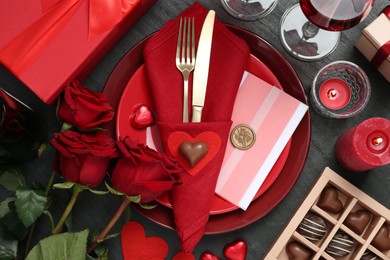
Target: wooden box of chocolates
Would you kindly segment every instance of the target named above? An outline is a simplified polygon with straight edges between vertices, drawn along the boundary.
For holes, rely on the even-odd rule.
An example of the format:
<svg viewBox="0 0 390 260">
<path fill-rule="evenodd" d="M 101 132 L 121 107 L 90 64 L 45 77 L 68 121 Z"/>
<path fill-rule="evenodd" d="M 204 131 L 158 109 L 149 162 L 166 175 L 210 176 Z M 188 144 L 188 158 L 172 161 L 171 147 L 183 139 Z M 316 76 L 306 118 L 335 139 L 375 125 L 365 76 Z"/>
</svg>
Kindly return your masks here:
<svg viewBox="0 0 390 260">
<path fill-rule="evenodd" d="M 266 255 L 265 260 L 276 260 L 292 259 L 296 260 L 311 259 L 338 259 L 342 260 L 351 259 L 390 259 L 390 210 L 385 207 L 327 167 L 306 198 Z"/>
</svg>

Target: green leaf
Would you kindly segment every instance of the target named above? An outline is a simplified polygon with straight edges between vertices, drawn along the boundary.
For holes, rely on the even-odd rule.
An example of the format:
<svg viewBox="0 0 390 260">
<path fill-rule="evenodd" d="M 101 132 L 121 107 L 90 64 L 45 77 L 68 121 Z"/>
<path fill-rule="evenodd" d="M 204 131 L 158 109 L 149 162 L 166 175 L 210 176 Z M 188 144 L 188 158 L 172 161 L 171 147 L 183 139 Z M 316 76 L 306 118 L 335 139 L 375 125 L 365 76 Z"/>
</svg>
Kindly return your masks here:
<svg viewBox="0 0 390 260">
<path fill-rule="evenodd" d="M 109 193 L 109 191 L 102 191 L 96 190 L 89 188 L 88 189 L 89 191 L 94 194 L 99 195 L 105 195 Z"/>
<path fill-rule="evenodd" d="M 0 226 L 0 260 L 16 259 L 17 256 L 18 242 L 17 240 L 12 238 L 8 235 L 6 233 L 4 229 Z"/>
<path fill-rule="evenodd" d="M 4 228 L 4 229 L 8 231 L 7 233 L 11 233 L 12 234 L 20 241 L 21 241 L 26 238 L 26 237 L 28 233 L 28 229 L 22 222 L 19 218 L 14 208 L 11 208 L 11 211 L 2 218 L 1 219 L 1 223 Z"/>
<path fill-rule="evenodd" d="M 47 199 L 44 195 L 40 194 L 36 191 L 25 188 L 19 188 L 16 192 L 16 199 L 15 203 L 16 209 L 18 216 L 25 226 L 27 227 L 34 223 L 36 220 L 43 212 L 47 203 Z"/>
<path fill-rule="evenodd" d="M 130 202 L 136 203 L 140 203 L 141 199 L 141 196 L 139 195 L 135 196 L 126 196 L 129 201 L 130 199 Z"/>
<path fill-rule="evenodd" d="M 65 182 L 63 183 L 58 183 L 53 185 L 54 188 L 61 189 L 70 189 L 76 184 L 72 182 Z"/>
<path fill-rule="evenodd" d="M 26 260 L 49 260 L 53 259 L 68 260 L 82 260 L 86 259 L 86 250 L 88 234 L 88 230 L 86 230 L 76 233 L 64 233 L 56 235 L 53 235 L 47 238 L 41 240 L 30 252 L 26 258 Z"/>
<path fill-rule="evenodd" d="M 15 197 L 9 197 L 0 202 L 0 218 L 2 218 L 7 214 L 11 211 L 10 210 L 9 203 L 15 201 Z"/>
<path fill-rule="evenodd" d="M 21 176 L 21 171 L 20 167 L 16 166 L 11 166 L 13 167 L 8 167 L 0 177 L 0 184 L 6 189 L 14 192 L 20 186 L 24 185 L 24 179 L 22 175 Z"/>
<path fill-rule="evenodd" d="M 139 206 L 143 208 L 144 209 L 152 209 L 158 206 L 156 205 L 151 205 L 139 203 Z"/>
<path fill-rule="evenodd" d="M 106 188 L 107 186 L 108 191 L 114 195 L 122 196 L 125 194 L 121 192 L 120 192 L 113 188 L 108 184 L 107 183 L 106 181 L 105 184 Z"/>
</svg>

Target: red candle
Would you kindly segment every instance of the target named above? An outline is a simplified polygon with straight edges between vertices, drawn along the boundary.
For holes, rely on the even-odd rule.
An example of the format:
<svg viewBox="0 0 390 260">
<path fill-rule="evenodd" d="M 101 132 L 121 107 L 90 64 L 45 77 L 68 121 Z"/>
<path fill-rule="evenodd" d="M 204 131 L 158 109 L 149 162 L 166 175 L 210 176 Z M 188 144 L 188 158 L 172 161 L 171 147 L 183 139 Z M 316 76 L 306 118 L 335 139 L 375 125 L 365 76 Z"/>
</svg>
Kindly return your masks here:
<svg viewBox="0 0 390 260">
<path fill-rule="evenodd" d="M 335 149 L 336 157 L 341 165 L 345 168 L 352 171 L 366 171 L 390 163 L 390 120 L 383 118 L 375 117 L 364 121 L 360 124 L 341 135 L 336 143 Z"/>
<path fill-rule="evenodd" d="M 351 96 L 350 86 L 344 81 L 338 78 L 330 78 L 323 83 L 320 87 L 319 92 L 319 97 L 323 105 L 331 109 L 337 110 L 342 108 L 346 106 L 350 100 Z"/>
</svg>

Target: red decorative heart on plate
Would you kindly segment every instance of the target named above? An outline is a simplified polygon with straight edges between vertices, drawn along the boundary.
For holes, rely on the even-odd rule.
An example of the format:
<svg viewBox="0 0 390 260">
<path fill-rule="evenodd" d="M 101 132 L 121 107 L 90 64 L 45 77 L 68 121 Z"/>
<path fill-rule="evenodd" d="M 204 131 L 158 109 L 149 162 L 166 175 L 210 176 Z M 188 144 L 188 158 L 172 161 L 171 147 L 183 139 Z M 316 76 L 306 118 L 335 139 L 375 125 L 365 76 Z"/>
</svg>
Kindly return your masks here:
<svg viewBox="0 0 390 260">
<path fill-rule="evenodd" d="M 142 225 L 135 221 L 130 221 L 122 227 L 121 235 L 121 239 L 122 249 L 123 255 L 125 260 L 135 260 L 133 259 L 141 260 L 160 259 L 162 260 L 166 258 L 168 254 L 168 246 L 165 240 L 159 237 L 154 236 L 146 237 L 145 231 Z"/>
<path fill-rule="evenodd" d="M 247 245 L 245 241 L 243 240 L 238 240 L 234 242 L 226 245 L 224 248 L 223 252 L 225 256 L 228 260 L 244 260 L 246 259 L 247 251 Z"/>
<path fill-rule="evenodd" d="M 221 260 L 221 259 L 210 252 L 205 252 L 201 255 L 200 260 Z"/>
<path fill-rule="evenodd" d="M 130 117 L 130 121 L 133 127 L 139 129 L 144 129 L 155 124 L 155 118 L 149 106 L 145 104 L 139 104 L 135 106 L 134 111 Z"/>
<path fill-rule="evenodd" d="M 380 250 L 381 251 L 386 251 L 390 250 L 390 226 L 386 224 L 384 224 L 379 230 L 375 237 L 374 238 L 371 244 L 376 248 Z"/>
<path fill-rule="evenodd" d="M 343 210 L 344 206 L 342 202 L 338 197 L 338 190 L 333 187 L 326 187 L 321 193 L 317 206 L 326 211 L 332 213 L 337 214 L 341 212 Z"/>
<path fill-rule="evenodd" d="M 168 138 L 167 145 L 168 143 L 168 148 L 173 157 L 177 159 L 178 163 L 191 175 L 194 176 L 208 164 L 215 156 L 219 150 L 221 145 L 221 140 L 219 135 L 214 132 L 208 131 L 203 132 L 199 134 L 195 137 L 190 136 L 188 133 L 181 131 L 177 131 L 172 133 Z M 180 152 L 179 146 L 184 142 L 188 142 L 192 143 L 203 142 L 208 146 L 208 152 L 193 168 L 184 156 Z"/>
<path fill-rule="evenodd" d="M 361 235 L 370 221 L 371 219 L 371 215 L 369 211 L 365 209 L 361 209 L 354 212 L 351 212 L 347 217 L 344 223 L 349 228 L 356 233 L 356 234 Z"/>
</svg>

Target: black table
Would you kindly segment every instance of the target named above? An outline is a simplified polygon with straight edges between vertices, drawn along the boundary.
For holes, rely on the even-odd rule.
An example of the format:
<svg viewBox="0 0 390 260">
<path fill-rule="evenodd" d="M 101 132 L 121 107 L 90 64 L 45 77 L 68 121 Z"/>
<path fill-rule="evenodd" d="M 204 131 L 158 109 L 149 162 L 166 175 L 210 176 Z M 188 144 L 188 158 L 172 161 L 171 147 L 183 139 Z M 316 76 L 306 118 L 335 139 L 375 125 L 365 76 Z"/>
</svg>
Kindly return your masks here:
<svg viewBox="0 0 390 260">
<path fill-rule="evenodd" d="M 223 257 L 223 246 L 238 239 L 244 239 L 248 245 L 248 259 L 259 259 L 263 256 L 291 217 L 319 175 L 328 166 L 388 208 L 390 208 L 390 165 L 375 169 L 368 172 L 356 173 L 347 171 L 338 164 L 334 152 L 334 145 L 339 135 L 366 119 L 376 116 L 390 118 L 390 85 L 379 72 L 375 70 L 357 49 L 352 47 L 364 28 L 373 20 L 389 1 L 378 0 L 368 17 L 359 25 L 342 33 L 341 41 L 334 53 L 319 62 L 304 62 L 291 57 L 282 47 L 279 38 L 279 21 L 285 10 L 297 1 L 279 0 L 276 8 L 266 17 L 257 21 L 247 22 L 238 20 L 228 15 L 217 0 L 211 1 L 202 0 L 199 2 L 209 9 L 214 9 L 220 21 L 244 28 L 260 36 L 276 48 L 292 65 L 302 82 L 307 96 L 313 79 L 318 70 L 330 62 L 338 60 L 347 60 L 355 63 L 362 67 L 368 75 L 372 86 L 372 95 L 368 105 L 364 111 L 353 118 L 341 120 L 323 118 L 310 108 L 311 124 L 311 143 L 307 160 L 298 180 L 290 192 L 274 209 L 261 219 L 245 227 L 232 232 L 216 235 L 205 235 L 193 253 L 198 258 L 204 251 L 210 251 L 219 257 Z M 101 91 L 115 66 L 129 49 L 138 42 L 158 29 L 170 19 L 175 17 L 195 1 L 189 0 L 160 0 L 153 7 L 125 36 L 110 52 L 83 83 L 96 91 Z M 119 199 L 111 195 L 98 197 L 85 192 L 80 197 L 74 209 L 73 219 L 75 231 L 90 227 L 91 231 L 102 229 L 115 212 L 120 203 Z M 28 163 L 23 168 L 28 181 L 44 185 L 50 174 L 54 150 L 50 147 L 43 157 Z M 165 239 L 169 244 L 169 259 L 180 250 L 179 243 L 175 232 L 152 222 L 132 209 L 132 219 L 140 222 L 144 225 L 147 235 L 159 236 Z M 107 241 L 109 248 L 109 259 L 122 259 L 121 247 L 119 237 Z M 68 197 L 68 193 L 64 191 L 55 191 L 59 197 L 54 209 L 54 217 L 58 218 L 66 204 Z M 47 219 L 43 217 L 38 222 L 33 243 L 49 233 Z M 0 198 L 4 198 L 8 193 L 0 189 Z M 123 223 L 123 218 L 114 229 L 119 229 Z"/>
</svg>

